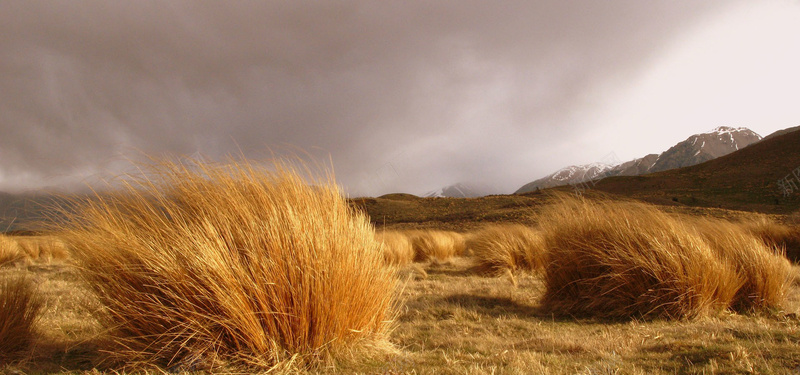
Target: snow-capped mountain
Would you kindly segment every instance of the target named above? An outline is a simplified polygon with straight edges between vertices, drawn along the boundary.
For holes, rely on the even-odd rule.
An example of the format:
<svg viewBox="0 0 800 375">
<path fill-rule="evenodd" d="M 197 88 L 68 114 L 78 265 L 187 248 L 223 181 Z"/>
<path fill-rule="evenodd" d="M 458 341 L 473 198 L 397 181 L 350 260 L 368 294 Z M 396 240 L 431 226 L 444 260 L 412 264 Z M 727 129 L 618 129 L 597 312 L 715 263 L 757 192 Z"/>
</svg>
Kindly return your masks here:
<svg viewBox="0 0 800 375">
<path fill-rule="evenodd" d="M 597 162 L 589 164 L 569 166 L 561 169 L 556 172 L 527 184 L 521 188 L 515 193 L 521 193 L 533 191 L 546 188 L 579 183 L 605 177 L 607 173 L 613 170 L 617 165 Z"/>
<path fill-rule="evenodd" d="M 762 137 L 756 133 L 744 127 L 735 128 L 722 126 L 708 132 L 694 135 L 677 144 L 661 154 L 652 154 L 624 163 L 613 165 L 596 163 L 566 167 L 552 174 L 527 184 L 516 191 L 517 194 L 534 191 L 538 189 L 580 183 L 616 175 L 627 176 L 633 176 L 695 165 L 723 156 L 760 141 Z"/>
<path fill-rule="evenodd" d="M 648 173 L 684 167 L 698 164 L 723 156 L 757 142 L 763 139 L 760 135 L 746 128 L 719 127 L 709 132 L 694 135 L 672 147 L 660 155 L 658 159 L 650 169 Z"/>
<path fill-rule="evenodd" d="M 643 157 L 635 159 L 618 165 L 610 171 L 607 175 L 635 176 L 648 173 L 659 159 L 659 154 L 649 154 Z"/>
<path fill-rule="evenodd" d="M 432 197 L 468 198 L 481 197 L 491 194 L 492 192 L 490 188 L 486 186 L 482 186 L 477 184 L 457 183 L 428 193 L 423 196 L 427 198 Z"/>
</svg>

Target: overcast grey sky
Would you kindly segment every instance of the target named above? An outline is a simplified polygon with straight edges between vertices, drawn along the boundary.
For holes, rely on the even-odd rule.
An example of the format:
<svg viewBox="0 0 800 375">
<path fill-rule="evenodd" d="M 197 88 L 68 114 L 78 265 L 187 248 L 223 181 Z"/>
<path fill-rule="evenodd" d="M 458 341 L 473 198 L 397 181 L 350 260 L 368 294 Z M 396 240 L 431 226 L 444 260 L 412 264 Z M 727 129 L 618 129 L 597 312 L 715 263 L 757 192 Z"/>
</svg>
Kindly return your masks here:
<svg viewBox="0 0 800 375">
<path fill-rule="evenodd" d="M 303 150 L 318 159 L 332 158 L 339 183 L 354 195 L 376 195 L 391 192 L 423 193 L 460 181 L 484 183 L 506 194 L 565 165 L 597 161 L 612 152 L 623 160 L 662 151 L 693 134 L 723 125 L 748 127 L 762 135 L 800 123 L 800 2 L 789 0 L 732 1 L 659 0 L 423 1 L 4 1 L 0 1 L 0 190 L 12 192 L 77 183 L 118 172 L 127 159 L 146 154 L 203 154 L 214 159 L 242 151 L 248 158 L 263 159 L 272 151 Z"/>
</svg>

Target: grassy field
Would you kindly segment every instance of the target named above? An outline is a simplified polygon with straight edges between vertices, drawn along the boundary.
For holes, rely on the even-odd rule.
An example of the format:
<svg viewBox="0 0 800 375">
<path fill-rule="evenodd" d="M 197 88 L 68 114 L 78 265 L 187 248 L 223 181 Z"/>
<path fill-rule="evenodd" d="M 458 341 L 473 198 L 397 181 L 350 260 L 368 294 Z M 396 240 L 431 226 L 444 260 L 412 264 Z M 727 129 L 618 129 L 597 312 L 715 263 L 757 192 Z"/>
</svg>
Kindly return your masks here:
<svg viewBox="0 0 800 375">
<path fill-rule="evenodd" d="M 784 310 L 772 313 L 746 314 L 723 313 L 699 319 L 680 321 L 654 320 L 611 321 L 557 317 L 541 311 L 538 302 L 545 290 L 541 277 L 524 273 L 513 276 L 483 277 L 472 272 L 473 262 L 468 258 L 456 258 L 444 263 L 424 263 L 408 266 L 401 271 L 407 280 L 401 296 L 400 312 L 389 340 L 398 348 L 398 352 L 364 361 L 341 362 L 336 369 L 319 369 L 322 373 L 411 374 L 706 374 L 758 373 L 796 374 L 800 364 L 800 284 L 793 284 Z M 31 373 L 91 373 L 95 367 L 103 370 L 104 351 L 109 345 L 101 327 L 92 314 L 100 305 L 83 284 L 72 266 L 61 262 L 0 269 L 2 275 L 28 275 L 37 281 L 39 294 L 47 301 L 36 327 L 39 336 L 22 363 L 7 366 L 4 370 L 22 369 Z M 800 268 L 794 267 L 794 277 L 800 276 Z"/>
<path fill-rule="evenodd" d="M 791 216 L 765 215 L 720 209 L 659 206 L 602 197 L 585 200 L 568 195 L 499 196 L 474 199 L 422 199 L 404 194 L 345 201 L 331 185 L 306 186 L 293 171 L 256 171 L 245 164 L 193 173 L 172 164 L 159 175 L 165 180 L 140 186 L 75 211 L 77 225 L 47 236 L 0 236 L 0 342 L 14 342 L 12 349 L 0 347 L 0 373 L 210 373 L 433 374 L 796 374 L 800 372 L 800 267 L 789 263 L 782 250 L 797 247 L 798 231 Z M 20 314 L 33 317 L 30 331 L 18 323 Z"/>
</svg>

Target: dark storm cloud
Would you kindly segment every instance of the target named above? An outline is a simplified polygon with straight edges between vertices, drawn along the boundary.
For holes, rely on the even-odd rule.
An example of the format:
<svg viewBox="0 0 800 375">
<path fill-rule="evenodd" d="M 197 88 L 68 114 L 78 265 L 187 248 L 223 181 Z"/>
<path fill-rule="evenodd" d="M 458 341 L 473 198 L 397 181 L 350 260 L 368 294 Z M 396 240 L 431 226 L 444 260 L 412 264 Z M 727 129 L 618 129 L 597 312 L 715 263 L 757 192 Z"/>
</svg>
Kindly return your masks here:
<svg viewBox="0 0 800 375">
<path fill-rule="evenodd" d="M 461 180 L 482 179 L 507 192 L 555 165 L 536 169 L 547 145 L 585 125 L 572 118 L 591 99 L 586 92 L 592 87 L 617 80 L 638 69 L 679 32 L 730 2 L 662 1 L 551 1 L 280 1 L 130 1 L 2 1 L 0 9 L 0 189 L 34 187 L 111 169 L 121 156 L 133 152 L 220 155 L 242 151 L 247 156 L 267 156 L 267 148 L 296 147 L 320 158 L 331 154 L 339 181 L 355 192 L 382 193 L 393 190 L 417 193 Z"/>
</svg>

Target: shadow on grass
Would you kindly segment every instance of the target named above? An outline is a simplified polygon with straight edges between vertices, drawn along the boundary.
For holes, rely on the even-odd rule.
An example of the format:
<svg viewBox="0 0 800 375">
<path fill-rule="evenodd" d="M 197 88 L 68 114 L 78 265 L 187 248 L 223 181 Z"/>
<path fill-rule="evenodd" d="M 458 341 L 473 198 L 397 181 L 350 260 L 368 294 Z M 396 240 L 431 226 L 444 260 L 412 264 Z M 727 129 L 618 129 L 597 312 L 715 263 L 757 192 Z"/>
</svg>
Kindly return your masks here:
<svg viewBox="0 0 800 375">
<path fill-rule="evenodd" d="M 503 297 L 485 296 L 466 294 L 455 294 L 440 299 L 441 303 L 457 306 L 484 315 L 494 318 L 500 317 L 526 319 L 528 320 L 533 319 L 557 323 L 584 324 L 600 324 L 604 325 L 615 324 L 627 324 L 636 319 L 625 319 L 619 318 L 615 319 L 586 316 L 576 316 L 565 314 L 557 314 L 540 306 L 520 303 L 509 297 Z"/>
<path fill-rule="evenodd" d="M 426 269 L 426 273 L 430 276 L 437 276 L 460 277 L 467 277 L 475 275 L 470 269 L 458 268 L 440 265 L 430 264 Z"/>
<path fill-rule="evenodd" d="M 101 371 L 110 369 L 110 361 L 106 361 L 107 357 L 105 348 L 109 348 L 109 343 L 99 339 L 80 342 L 48 342 L 38 343 L 34 349 L 35 350 L 30 359 L 21 365 L 23 369 L 33 373 L 72 372 L 84 372 L 96 369 Z"/>
</svg>

